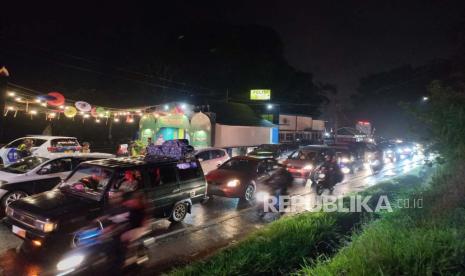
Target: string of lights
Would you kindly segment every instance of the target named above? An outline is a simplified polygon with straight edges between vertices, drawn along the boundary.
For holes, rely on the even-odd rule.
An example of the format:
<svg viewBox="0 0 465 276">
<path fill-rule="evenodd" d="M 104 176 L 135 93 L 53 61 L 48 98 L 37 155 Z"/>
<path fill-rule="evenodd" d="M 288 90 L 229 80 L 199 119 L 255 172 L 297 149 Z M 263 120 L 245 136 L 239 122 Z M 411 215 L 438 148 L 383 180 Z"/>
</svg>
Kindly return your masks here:
<svg viewBox="0 0 465 276">
<path fill-rule="evenodd" d="M 99 123 L 103 121 L 107 122 L 111 120 L 116 123 L 120 122 L 124 117 L 126 123 L 134 123 L 136 118 L 140 118 L 146 114 L 155 114 L 158 116 L 164 116 L 171 108 L 175 107 L 168 104 L 158 105 L 152 105 L 139 107 L 119 108 L 100 106 L 95 106 L 83 101 L 65 98 L 61 93 L 55 92 L 45 93 L 13 83 L 9 83 L 6 95 L 6 103 L 3 116 L 13 116 L 15 119 L 19 112 L 25 113 L 33 118 L 42 115 L 48 120 L 60 119 L 62 117 L 74 120 L 76 116 L 80 116 L 82 121 L 94 119 L 95 123 Z M 185 109 L 186 104 L 181 104 L 179 108 Z"/>
</svg>

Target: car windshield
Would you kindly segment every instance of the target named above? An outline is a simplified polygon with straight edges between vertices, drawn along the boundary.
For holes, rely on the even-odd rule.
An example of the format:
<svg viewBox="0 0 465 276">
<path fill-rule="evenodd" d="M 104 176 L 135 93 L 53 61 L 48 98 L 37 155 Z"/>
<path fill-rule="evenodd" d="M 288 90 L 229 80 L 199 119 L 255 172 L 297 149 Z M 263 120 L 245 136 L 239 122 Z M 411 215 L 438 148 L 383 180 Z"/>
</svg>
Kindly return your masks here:
<svg viewBox="0 0 465 276">
<path fill-rule="evenodd" d="M 220 169 L 232 170 L 239 171 L 253 171 L 256 167 L 256 162 L 244 159 L 230 159 L 230 160 L 226 162 L 222 165 L 221 164 Z"/>
<path fill-rule="evenodd" d="M 49 160 L 49 159 L 41 157 L 27 157 L 22 159 L 21 159 L 17 162 L 10 165 L 6 167 L 1 169 L 1 171 L 3 171 L 11 173 L 21 174 L 26 173 L 33 169 Z"/>
<path fill-rule="evenodd" d="M 272 152 L 277 151 L 278 147 L 275 145 L 263 144 L 265 145 L 261 145 L 255 150 L 258 151 L 267 151 Z"/>
<path fill-rule="evenodd" d="M 71 174 L 60 186 L 60 189 L 88 197 L 93 199 L 100 200 L 103 194 L 113 175 L 114 171 L 110 169 L 92 165 L 81 165 L 78 169 Z"/>
</svg>

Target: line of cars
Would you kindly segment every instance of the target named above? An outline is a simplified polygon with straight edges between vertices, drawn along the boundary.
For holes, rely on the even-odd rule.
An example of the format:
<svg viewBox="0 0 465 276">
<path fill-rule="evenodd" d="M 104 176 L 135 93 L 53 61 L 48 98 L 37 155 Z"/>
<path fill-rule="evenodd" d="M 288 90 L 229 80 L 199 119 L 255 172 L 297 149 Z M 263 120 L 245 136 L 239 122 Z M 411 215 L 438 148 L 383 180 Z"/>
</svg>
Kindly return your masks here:
<svg viewBox="0 0 465 276">
<path fill-rule="evenodd" d="M 295 177 L 306 179 L 326 154 L 332 153 L 338 156 L 340 163 L 345 165 L 349 172 L 357 170 L 360 157 L 354 151 L 342 146 L 319 146 L 301 147 L 293 151 L 283 151 L 277 154 L 266 147 L 266 151 L 271 153 L 258 156 L 237 156 L 230 159 L 225 149 L 209 148 L 197 151 L 193 157 L 179 159 L 163 158 L 148 161 L 141 157 L 127 158 L 112 158 L 108 155 L 96 153 L 92 154 L 54 153 L 52 157 L 31 156 L 3 168 L 0 172 L 0 179 L 6 179 L 0 185 L 0 192 L 4 190 L 3 195 L 15 195 L 4 200 L 6 222 L 12 226 L 12 232 L 24 240 L 22 248 L 25 252 L 35 252 L 46 248 L 60 250 L 73 243 L 73 232 L 81 226 L 102 215 L 112 194 L 122 183 L 130 181 L 144 193 L 149 203 L 150 208 L 149 212 L 153 218 L 166 218 L 173 222 L 181 222 L 192 209 L 192 205 L 213 196 L 240 198 L 248 202 L 252 201 L 259 185 L 276 167 L 280 161 Z M 24 179 L 19 182 L 12 179 Z M 23 193 L 11 193 L 19 190 Z M 282 158 L 283 153 L 288 158 Z"/>
<path fill-rule="evenodd" d="M 181 222 L 191 210 L 193 203 L 205 200 L 207 195 L 215 196 L 237 197 L 247 201 L 252 201 L 259 181 L 272 171 L 277 162 L 274 158 L 260 158 L 241 156 L 230 158 L 224 149 L 209 148 L 196 151 L 195 157 L 179 160 L 167 158 L 148 161 L 140 157 L 132 158 L 112 158 L 112 155 L 97 153 L 88 154 L 74 153 L 47 154 L 48 157 L 32 156 L 20 160 L 1 169 L 0 174 L 1 183 L 0 191 L 4 196 L 3 205 L 6 216 L 5 223 L 12 225 L 12 232 L 24 240 L 22 248 L 26 253 L 49 248 L 63 248 L 63 244 L 72 244 L 72 232 L 85 223 L 101 215 L 108 204 L 111 193 L 125 181 L 133 181 L 144 193 L 151 206 L 150 213 L 155 218 L 167 218 L 173 222 Z"/>
</svg>

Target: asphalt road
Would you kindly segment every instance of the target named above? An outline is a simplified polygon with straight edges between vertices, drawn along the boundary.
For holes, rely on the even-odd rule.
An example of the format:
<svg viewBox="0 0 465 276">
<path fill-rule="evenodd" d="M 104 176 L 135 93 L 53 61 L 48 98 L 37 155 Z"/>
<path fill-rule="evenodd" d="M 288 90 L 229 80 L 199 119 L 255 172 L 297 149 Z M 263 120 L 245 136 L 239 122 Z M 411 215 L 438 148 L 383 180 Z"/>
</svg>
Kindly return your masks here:
<svg viewBox="0 0 465 276">
<path fill-rule="evenodd" d="M 182 224 L 171 224 L 166 220 L 161 220 L 154 223 L 152 236 L 155 242 L 151 247 L 149 268 L 140 274 L 152 275 L 167 271 L 173 267 L 185 264 L 212 254 L 222 248 L 235 243 L 253 231 L 262 227 L 272 221 L 279 218 L 278 214 L 269 213 L 264 217 L 260 217 L 256 207 L 241 202 L 237 199 L 216 197 L 203 204 L 196 204 L 191 213 Z M 394 166 L 385 168 L 382 172 L 375 176 L 371 175 L 368 171 L 362 171 L 352 175 L 347 175 L 344 181 L 337 185 L 333 194 L 339 196 L 354 192 L 360 191 L 381 181 L 389 178 L 407 173 L 418 166 L 418 162 L 405 161 Z M 40 270 L 40 268 L 28 263 L 24 263 L 24 258 L 16 253 L 16 249 L 22 241 L 12 234 L 10 229 L 1 223 L 0 228 L 0 267 L 5 275 L 19 275 Z M 309 185 L 305 185 L 302 181 L 297 180 L 289 191 L 291 195 L 312 195 L 313 192 Z"/>
</svg>

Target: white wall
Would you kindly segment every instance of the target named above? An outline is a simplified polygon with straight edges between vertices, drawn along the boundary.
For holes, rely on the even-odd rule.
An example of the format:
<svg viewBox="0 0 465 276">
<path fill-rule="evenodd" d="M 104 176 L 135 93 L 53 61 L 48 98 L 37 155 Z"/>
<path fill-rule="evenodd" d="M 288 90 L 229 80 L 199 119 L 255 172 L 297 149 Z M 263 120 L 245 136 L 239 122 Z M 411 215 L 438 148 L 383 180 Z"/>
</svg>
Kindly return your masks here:
<svg viewBox="0 0 465 276">
<path fill-rule="evenodd" d="M 280 115 L 279 118 L 279 129 L 282 130 L 298 130 L 311 129 L 312 125 L 312 119 L 313 118 L 309 117 L 290 115 Z"/>
<path fill-rule="evenodd" d="M 299 131 L 308 130 L 312 130 L 323 131 L 324 129 L 324 121 L 320 120 L 314 120 L 310 117 L 306 116 L 284 115 L 280 115 L 279 118 L 279 129 L 282 130 Z"/>
<path fill-rule="evenodd" d="M 216 123 L 215 128 L 214 147 L 229 147 L 250 146 L 270 143 L 271 139 L 271 128 L 265 127 L 236 126 L 223 125 Z"/>
<path fill-rule="evenodd" d="M 312 130 L 313 128 L 313 130 L 324 131 L 325 129 L 325 124 L 323 120 L 313 120 Z"/>
</svg>

